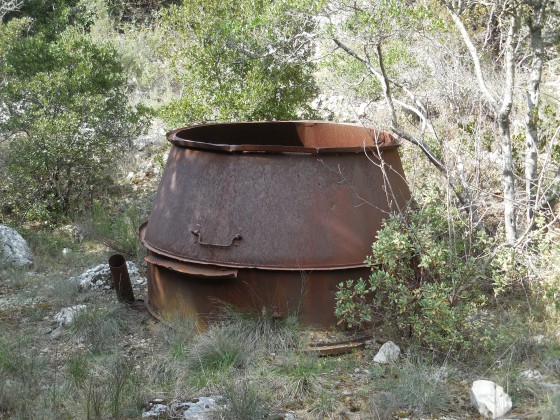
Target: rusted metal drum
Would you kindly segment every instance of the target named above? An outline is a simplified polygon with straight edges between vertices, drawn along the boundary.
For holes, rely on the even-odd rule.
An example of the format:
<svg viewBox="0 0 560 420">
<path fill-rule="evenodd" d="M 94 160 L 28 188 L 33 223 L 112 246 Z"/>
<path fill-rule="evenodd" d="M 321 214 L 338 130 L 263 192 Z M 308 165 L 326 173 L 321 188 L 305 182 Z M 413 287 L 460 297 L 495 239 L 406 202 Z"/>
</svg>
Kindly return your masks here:
<svg viewBox="0 0 560 420">
<path fill-rule="evenodd" d="M 321 327 L 335 324 L 334 308 L 336 287 L 341 281 L 368 275 L 364 262 L 384 218 L 405 208 L 410 198 L 398 152 L 399 141 L 389 133 L 358 125 L 311 121 L 214 124 L 183 128 L 167 133 L 172 146 L 149 221 L 141 229 L 141 239 L 148 250 L 148 307 L 155 315 L 164 317 L 178 311 L 196 318 L 203 326 L 221 305 L 228 302 L 244 310 L 268 311 L 277 317 L 296 312 L 304 323 Z"/>
</svg>

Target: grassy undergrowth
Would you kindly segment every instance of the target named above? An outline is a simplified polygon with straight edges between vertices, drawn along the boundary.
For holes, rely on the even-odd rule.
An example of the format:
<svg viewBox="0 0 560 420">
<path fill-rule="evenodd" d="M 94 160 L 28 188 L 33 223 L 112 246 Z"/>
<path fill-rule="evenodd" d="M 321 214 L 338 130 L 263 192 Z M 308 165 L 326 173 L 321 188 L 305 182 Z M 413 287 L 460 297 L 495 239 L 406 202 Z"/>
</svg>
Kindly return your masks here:
<svg viewBox="0 0 560 420">
<path fill-rule="evenodd" d="M 160 324 L 145 312 L 118 304 L 113 291 L 80 292 L 67 281 L 76 268 L 47 270 L 50 252 L 44 244 L 43 262 L 30 271 L 4 269 L 0 275 L 0 418 L 67 418 L 86 419 L 139 418 L 148 401 L 161 397 L 166 403 L 191 400 L 199 396 L 222 395 L 224 404 L 214 413 L 216 418 L 239 419 L 277 418 L 282 412 L 291 411 L 299 418 L 351 418 L 384 419 L 404 416 L 409 418 L 470 417 L 477 415 L 469 404 L 469 388 L 474 379 L 491 379 L 502 385 L 514 401 L 514 415 L 551 419 L 559 417 L 560 401 L 552 386 L 560 382 L 560 343 L 557 336 L 558 322 L 551 311 L 523 298 L 523 294 L 500 295 L 478 314 L 478 330 L 468 348 L 430 349 L 418 342 L 398 340 L 389 328 L 378 331 L 367 349 L 333 357 L 322 357 L 306 351 L 309 340 L 317 340 L 317 334 L 300 325 L 295 317 L 284 319 L 273 318 L 265 311 L 253 314 L 241 313 L 229 308 L 205 331 L 199 332 L 191 319 L 179 316 Z M 397 340 L 404 353 L 396 364 L 385 366 L 374 363 L 372 358 L 382 343 L 389 339 Z M 107 256 L 88 251 L 87 247 L 65 237 L 48 241 L 64 244 L 92 265 L 103 262 Z M 87 307 L 67 327 L 59 327 L 52 318 L 61 308 L 82 303 Z M 537 369 L 543 376 L 537 381 L 523 376 L 527 369 Z"/>
</svg>

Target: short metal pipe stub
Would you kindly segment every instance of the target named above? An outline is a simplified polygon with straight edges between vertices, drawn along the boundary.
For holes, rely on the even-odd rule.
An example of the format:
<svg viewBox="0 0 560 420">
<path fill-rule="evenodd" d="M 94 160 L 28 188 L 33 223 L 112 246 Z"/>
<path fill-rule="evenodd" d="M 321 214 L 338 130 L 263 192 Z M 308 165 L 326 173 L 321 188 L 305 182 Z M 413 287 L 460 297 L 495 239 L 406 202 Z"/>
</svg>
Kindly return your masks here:
<svg viewBox="0 0 560 420">
<path fill-rule="evenodd" d="M 125 259 L 121 254 L 115 254 L 110 257 L 108 261 L 113 283 L 115 287 L 118 301 L 131 304 L 135 302 L 134 295 Z"/>
</svg>

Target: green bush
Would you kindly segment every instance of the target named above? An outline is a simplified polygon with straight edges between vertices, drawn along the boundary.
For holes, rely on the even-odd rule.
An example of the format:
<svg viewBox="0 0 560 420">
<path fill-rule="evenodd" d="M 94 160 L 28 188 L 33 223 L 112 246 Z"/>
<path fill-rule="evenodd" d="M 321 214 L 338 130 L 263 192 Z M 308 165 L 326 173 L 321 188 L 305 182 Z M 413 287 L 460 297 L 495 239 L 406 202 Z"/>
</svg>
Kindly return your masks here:
<svg viewBox="0 0 560 420">
<path fill-rule="evenodd" d="M 114 47 L 108 43 L 96 43 L 82 29 L 71 27 L 54 35 L 41 33 L 30 35 L 36 29 L 32 20 L 24 18 L 0 25 L 0 75 L 3 81 L 0 87 L 3 115 L 0 121 L 0 133 L 6 140 L 2 163 L 5 167 L 5 176 L 0 189 L 4 203 L 8 203 L 13 213 L 23 219 L 56 221 L 90 207 L 94 198 L 104 196 L 111 181 L 111 175 L 130 138 L 143 130 L 147 109 L 131 109 L 125 94 L 126 81 L 119 57 Z"/>
<path fill-rule="evenodd" d="M 489 246 L 489 239 L 484 233 L 472 230 L 466 221 L 455 211 L 442 208 L 437 199 L 428 199 L 421 209 L 402 215 L 394 215 L 385 221 L 372 248 L 372 255 L 365 259 L 372 272 L 368 279 L 350 280 L 340 284 L 336 296 L 336 314 L 341 323 L 353 329 L 378 320 L 382 320 L 395 326 L 402 336 L 414 339 L 429 347 L 442 349 L 463 347 L 468 344 L 469 321 L 471 312 L 484 303 L 485 297 L 480 288 L 486 278 L 491 278 L 490 269 L 484 258 Z"/>
<path fill-rule="evenodd" d="M 306 104 L 318 91 L 313 77 L 314 65 L 311 59 L 314 53 L 311 31 L 315 23 L 309 13 L 313 2 L 286 0 L 274 2 L 250 1 L 225 2 L 216 0 L 182 2 L 181 6 L 173 6 L 161 12 L 160 29 L 164 35 L 161 48 L 162 57 L 173 67 L 177 82 L 181 87 L 181 95 L 162 109 L 163 116 L 172 126 L 195 122 L 270 119 L 295 119 L 299 113 L 310 112 Z"/>
<path fill-rule="evenodd" d="M 144 220 L 136 206 L 132 205 L 122 212 L 109 211 L 103 207 L 100 203 L 95 202 L 92 208 L 91 219 L 88 223 L 88 229 L 93 237 L 99 240 L 112 249 L 128 257 L 138 261 L 144 256 L 145 249 L 140 242 L 138 234 L 140 225 Z"/>
</svg>

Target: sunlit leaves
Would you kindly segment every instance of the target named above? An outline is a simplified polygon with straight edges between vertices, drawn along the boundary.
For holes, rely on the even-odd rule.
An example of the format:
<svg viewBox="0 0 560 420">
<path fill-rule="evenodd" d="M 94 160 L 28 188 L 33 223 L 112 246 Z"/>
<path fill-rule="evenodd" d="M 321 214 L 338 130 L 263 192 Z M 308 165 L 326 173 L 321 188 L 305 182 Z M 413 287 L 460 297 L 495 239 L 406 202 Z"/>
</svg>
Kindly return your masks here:
<svg viewBox="0 0 560 420">
<path fill-rule="evenodd" d="M 287 0 L 275 2 L 253 1 L 246 0 L 233 3 L 214 1 L 185 2 L 180 6 L 172 7 L 162 12 L 160 28 L 169 35 L 162 46 L 162 53 L 170 63 L 181 86 L 181 96 L 164 108 L 163 115 L 171 125 L 210 121 L 271 119 L 290 119 L 305 111 L 306 103 L 316 92 L 313 76 L 314 64 L 310 61 L 313 51 L 313 37 L 311 33 L 314 23 L 306 8 L 306 2 Z"/>
</svg>

